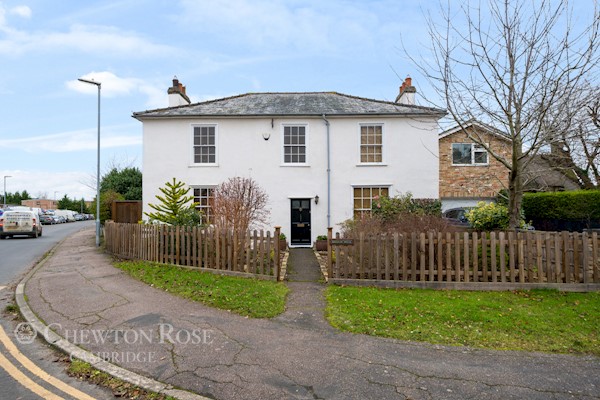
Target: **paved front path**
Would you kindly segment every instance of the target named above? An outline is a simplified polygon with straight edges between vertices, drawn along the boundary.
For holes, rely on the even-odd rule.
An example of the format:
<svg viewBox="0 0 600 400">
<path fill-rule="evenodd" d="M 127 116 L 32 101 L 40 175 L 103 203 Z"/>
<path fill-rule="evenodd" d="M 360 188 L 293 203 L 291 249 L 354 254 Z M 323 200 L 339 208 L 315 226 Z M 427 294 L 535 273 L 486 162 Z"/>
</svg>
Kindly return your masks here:
<svg viewBox="0 0 600 400">
<path fill-rule="evenodd" d="M 26 292 L 32 309 L 48 324 L 53 324 L 58 333 L 90 350 L 138 355 L 134 359 L 119 362 L 123 367 L 216 399 L 528 399 L 585 399 L 600 398 L 600 358 L 513 352 L 499 352 L 418 344 L 338 332 L 310 318 L 307 323 L 289 312 L 272 320 L 258 320 L 241 317 L 184 300 L 136 281 L 111 266 L 109 258 L 94 248 L 92 230 L 79 233 L 59 247 L 54 256 L 33 277 L 26 286 Z M 204 344 L 186 340 L 202 329 L 209 336 Z M 162 327 L 165 340 L 160 344 L 159 332 Z M 98 333 L 114 332 L 102 340 Z"/>
</svg>

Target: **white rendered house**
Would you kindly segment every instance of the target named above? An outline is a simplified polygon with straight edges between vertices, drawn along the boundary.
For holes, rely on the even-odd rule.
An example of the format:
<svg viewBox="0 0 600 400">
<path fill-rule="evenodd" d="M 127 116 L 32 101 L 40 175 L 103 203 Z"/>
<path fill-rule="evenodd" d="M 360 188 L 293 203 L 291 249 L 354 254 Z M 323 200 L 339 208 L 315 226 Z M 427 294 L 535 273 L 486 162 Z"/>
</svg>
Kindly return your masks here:
<svg viewBox="0 0 600 400">
<path fill-rule="evenodd" d="M 175 78 L 169 92 L 169 108 L 134 113 L 134 117 L 143 123 L 143 210 L 149 212 L 148 203 L 155 203 L 159 188 L 174 177 L 193 188 L 195 200 L 209 217 L 212 188 L 234 176 L 251 177 L 269 194 L 271 226 L 280 225 L 292 246 L 310 246 L 317 236 L 326 234 L 327 229 L 370 209 L 372 197 L 379 195 L 393 195 L 410 191 L 417 198 L 438 198 L 438 143 L 437 122 L 445 111 L 413 105 L 415 91 L 407 77 L 395 102 L 378 101 L 331 92 L 303 93 L 252 93 L 193 104 L 189 104 L 184 88 Z"/>
</svg>

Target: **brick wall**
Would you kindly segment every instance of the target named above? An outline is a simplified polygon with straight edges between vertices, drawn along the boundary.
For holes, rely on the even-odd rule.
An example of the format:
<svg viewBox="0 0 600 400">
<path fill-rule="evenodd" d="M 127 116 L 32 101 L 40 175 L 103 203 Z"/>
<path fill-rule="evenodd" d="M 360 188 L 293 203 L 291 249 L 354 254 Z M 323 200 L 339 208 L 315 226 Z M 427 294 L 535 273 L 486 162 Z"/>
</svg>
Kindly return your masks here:
<svg viewBox="0 0 600 400">
<path fill-rule="evenodd" d="M 58 202 L 56 200 L 42 199 L 30 199 L 28 200 L 22 200 L 21 203 L 22 206 L 38 208 L 47 209 L 56 209 L 57 207 Z"/>
<path fill-rule="evenodd" d="M 452 166 L 452 143 L 474 143 L 467 137 L 466 132 L 462 131 L 447 136 L 439 140 L 439 192 L 440 198 L 465 198 L 495 197 L 500 190 L 508 186 L 508 169 L 488 154 L 488 165 L 482 166 Z M 505 156 L 510 158 L 511 152 L 510 142 L 491 134 L 481 134 L 486 142 L 497 152 Z"/>
</svg>

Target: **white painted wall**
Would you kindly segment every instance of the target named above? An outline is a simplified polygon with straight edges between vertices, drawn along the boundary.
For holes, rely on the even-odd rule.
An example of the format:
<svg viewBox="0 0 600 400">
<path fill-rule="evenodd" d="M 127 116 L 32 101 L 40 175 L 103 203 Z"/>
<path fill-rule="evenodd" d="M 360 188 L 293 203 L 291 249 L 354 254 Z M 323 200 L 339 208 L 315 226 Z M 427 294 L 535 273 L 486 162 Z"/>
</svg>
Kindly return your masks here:
<svg viewBox="0 0 600 400">
<path fill-rule="evenodd" d="M 146 120 L 143 125 L 143 200 L 145 213 L 149 211 L 148 203 L 157 203 L 155 196 L 160 193 L 158 188 L 174 177 L 191 186 L 203 186 L 216 185 L 233 176 L 252 177 L 269 193 L 272 226 L 280 225 L 286 236 L 290 238 L 290 198 L 320 198 L 317 205 L 312 202 L 312 240 L 327 231 L 327 165 L 326 126 L 322 118 L 275 118 L 272 123 L 271 118 L 231 118 L 227 119 L 190 119 Z M 386 118 L 366 116 L 364 118 L 330 117 L 331 153 L 331 222 L 335 232 L 338 224 L 353 216 L 353 186 L 390 185 L 390 195 L 411 191 L 416 198 L 437 198 L 439 177 L 437 125 L 435 119 Z M 192 128 L 193 124 L 217 124 L 217 166 L 199 166 L 192 163 Z M 383 123 L 384 161 L 382 166 L 367 166 L 359 164 L 360 123 Z M 284 166 L 283 161 L 283 124 L 303 124 L 307 126 L 308 145 L 306 166 Z M 263 139 L 263 133 L 271 134 L 268 142 Z"/>
</svg>

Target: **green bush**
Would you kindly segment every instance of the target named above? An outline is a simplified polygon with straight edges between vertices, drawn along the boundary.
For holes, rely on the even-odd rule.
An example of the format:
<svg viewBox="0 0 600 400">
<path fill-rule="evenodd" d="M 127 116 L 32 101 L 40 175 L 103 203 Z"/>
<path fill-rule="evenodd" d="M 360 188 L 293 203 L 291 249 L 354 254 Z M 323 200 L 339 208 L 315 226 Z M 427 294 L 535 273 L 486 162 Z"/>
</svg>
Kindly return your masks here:
<svg viewBox="0 0 600 400">
<path fill-rule="evenodd" d="M 372 211 L 374 216 L 385 221 L 394 221 L 404 214 L 441 216 L 441 201 L 434 199 L 413 199 L 412 193 L 408 192 L 406 194 L 393 197 L 382 196 L 375 199 L 372 204 Z"/>
<path fill-rule="evenodd" d="M 191 207 L 186 209 L 181 210 L 177 215 L 173 217 L 172 221 L 172 225 L 181 226 L 201 226 L 202 224 L 203 213 L 195 208 Z"/>
<path fill-rule="evenodd" d="M 473 229 L 481 231 L 504 230 L 508 228 L 509 224 L 509 213 L 507 207 L 494 203 L 479 202 L 476 207 L 469 211 L 465 215 Z"/>
<path fill-rule="evenodd" d="M 581 190 L 579 191 L 537 193 L 526 193 L 523 198 L 523 208 L 526 219 L 585 220 L 600 219 L 600 191 L 596 190 Z"/>
</svg>

